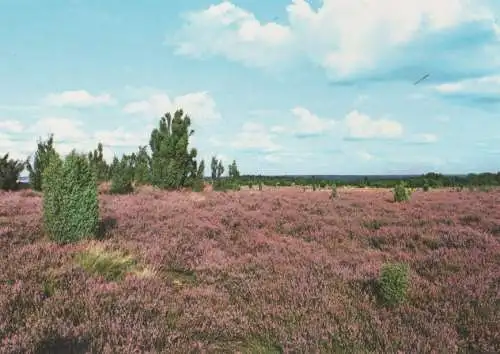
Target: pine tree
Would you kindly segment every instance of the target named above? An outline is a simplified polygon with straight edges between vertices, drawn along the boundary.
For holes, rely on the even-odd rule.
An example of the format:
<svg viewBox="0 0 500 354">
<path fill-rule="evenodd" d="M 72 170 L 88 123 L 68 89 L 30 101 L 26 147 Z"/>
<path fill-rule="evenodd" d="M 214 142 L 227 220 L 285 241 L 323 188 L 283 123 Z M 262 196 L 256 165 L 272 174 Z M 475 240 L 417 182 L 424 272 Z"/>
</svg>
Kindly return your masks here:
<svg viewBox="0 0 500 354">
<path fill-rule="evenodd" d="M 233 162 L 229 165 L 228 169 L 228 173 L 230 181 L 229 189 L 230 188 L 234 190 L 240 190 L 239 182 L 238 180 L 240 176 L 240 172 L 239 171 L 235 160 L 233 160 Z"/>
<path fill-rule="evenodd" d="M 108 175 L 107 179 L 110 180 L 111 180 L 114 173 L 118 168 L 120 166 L 118 166 L 120 161 L 116 155 L 115 155 L 111 164 L 109 167 L 108 171 Z"/>
<path fill-rule="evenodd" d="M 151 182 L 151 176 L 150 172 L 151 164 L 151 158 L 147 151 L 147 146 L 140 146 L 137 154 L 134 154 L 134 164 L 133 168 L 134 172 L 134 180 L 137 185 L 143 185 Z"/>
<path fill-rule="evenodd" d="M 204 175 L 205 165 L 204 160 L 201 160 L 196 172 L 196 179 L 193 184 L 193 190 L 201 192 L 204 188 Z"/>
<path fill-rule="evenodd" d="M 211 160 L 211 174 L 212 184 L 217 178 L 217 173 L 218 161 L 216 157 L 217 156 L 213 156 Z"/>
<path fill-rule="evenodd" d="M 4 157 L 0 158 L 0 190 L 17 190 L 19 187 L 18 181 L 19 175 L 25 167 L 24 163 L 20 161 L 12 159 L 9 159 L 9 155 L 8 153 L 4 155 Z"/>
<path fill-rule="evenodd" d="M 224 167 L 222 163 L 222 160 L 219 160 L 217 166 L 216 173 L 217 179 L 220 179 L 222 176 L 225 170 L 224 171 Z"/>
<path fill-rule="evenodd" d="M 189 138 L 194 134 L 194 130 L 190 129 L 191 123 L 190 117 L 184 114 L 183 110 L 180 109 L 175 112 L 173 118 L 170 112 L 160 119 L 159 127 L 152 131 L 150 141 L 150 146 L 152 153 L 151 174 L 152 184 L 164 189 L 177 189 L 190 186 L 189 184 L 193 182 L 196 176 L 196 162 L 197 150 L 193 148 L 188 152 Z"/>
<path fill-rule="evenodd" d="M 109 171 L 109 167 L 104 159 L 103 154 L 103 145 L 99 141 L 97 148 L 92 152 L 88 152 L 88 158 L 91 168 L 95 175 L 98 182 L 102 182 L 108 180 Z"/>
<path fill-rule="evenodd" d="M 222 160 L 218 160 L 216 156 L 215 156 L 213 157 L 212 158 L 211 165 L 212 185 L 214 190 L 224 190 L 227 188 L 226 184 L 221 178 L 224 172 L 224 167 L 222 163 Z"/>
<path fill-rule="evenodd" d="M 240 173 L 239 171 L 235 160 L 234 159 L 232 163 L 228 168 L 228 174 L 231 179 L 236 179 L 240 177 Z"/>
<path fill-rule="evenodd" d="M 116 164 L 114 160 L 114 166 L 112 171 L 110 191 L 111 194 L 127 194 L 133 192 L 133 188 L 134 170 L 133 165 L 135 154 L 129 155 L 124 154 L 119 161 L 115 156 Z"/>
<path fill-rule="evenodd" d="M 42 190 L 43 181 L 43 173 L 44 169 L 48 166 L 49 161 L 56 153 L 53 144 L 54 143 L 53 134 L 51 134 L 46 141 L 39 140 L 37 144 L 37 150 L 33 160 L 33 164 L 29 163 L 29 158 L 26 162 L 26 166 L 29 172 L 29 178 L 31 187 L 33 190 L 40 191 Z"/>
</svg>

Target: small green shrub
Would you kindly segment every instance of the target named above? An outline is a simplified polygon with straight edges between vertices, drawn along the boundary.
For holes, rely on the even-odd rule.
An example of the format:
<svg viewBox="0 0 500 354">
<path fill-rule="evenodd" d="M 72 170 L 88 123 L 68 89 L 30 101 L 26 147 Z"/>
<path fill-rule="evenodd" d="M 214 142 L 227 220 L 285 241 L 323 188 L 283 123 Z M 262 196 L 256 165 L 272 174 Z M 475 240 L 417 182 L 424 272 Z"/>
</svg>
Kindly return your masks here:
<svg viewBox="0 0 500 354">
<path fill-rule="evenodd" d="M 196 179 L 193 181 L 192 190 L 195 192 L 203 192 L 204 190 L 204 183 L 203 179 Z"/>
<path fill-rule="evenodd" d="M 263 187 L 262 183 L 263 182 L 259 181 L 259 186 L 258 184 L 259 191 L 262 191 Z"/>
<path fill-rule="evenodd" d="M 426 192 L 430 190 L 430 187 L 428 183 L 425 183 L 423 186 L 423 191 Z"/>
<path fill-rule="evenodd" d="M 248 188 L 251 189 L 253 189 L 253 183 L 251 182 L 248 183 Z"/>
<path fill-rule="evenodd" d="M 479 187 L 479 191 L 488 193 L 491 192 L 493 188 L 491 186 L 487 186 L 483 185 Z"/>
<path fill-rule="evenodd" d="M 315 191 L 316 191 L 316 184 L 312 184 L 312 190 Z"/>
<path fill-rule="evenodd" d="M 378 230 L 382 228 L 385 224 L 383 221 L 375 219 L 367 221 L 365 221 L 363 222 L 363 226 L 371 230 Z"/>
<path fill-rule="evenodd" d="M 393 190 L 394 200 L 396 202 L 402 202 L 407 201 L 410 199 L 411 195 L 411 191 L 407 188 L 405 187 L 404 183 L 400 183 L 395 186 Z"/>
<path fill-rule="evenodd" d="M 225 180 L 219 179 L 217 179 L 213 181 L 212 186 L 214 191 L 219 191 L 226 192 L 228 189 L 228 185 Z"/>
<path fill-rule="evenodd" d="M 386 305 L 393 306 L 403 302 L 406 298 L 409 285 L 409 269 L 408 265 L 400 263 L 393 264 L 385 264 L 382 268 L 380 277 L 378 282 L 379 288 L 379 295 L 381 299 Z"/>
<path fill-rule="evenodd" d="M 43 214 L 44 228 L 50 239 L 59 243 L 75 242 L 82 239 L 95 236 L 98 230 L 99 214 L 98 192 L 95 177 L 85 156 L 77 154 L 73 151 L 63 162 L 57 154 L 50 155 L 49 162 L 42 175 L 43 203 Z"/>
<path fill-rule="evenodd" d="M 122 158 L 122 159 L 113 170 L 111 179 L 110 194 L 127 194 L 132 193 L 134 189 L 132 183 L 133 177 L 133 173 L 132 169 L 129 165 L 129 163 L 126 159 Z"/>
<path fill-rule="evenodd" d="M 330 199 L 334 199 L 337 198 L 338 194 L 337 189 L 337 187 L 335 183 L 334 182 L 331 186 L 331 188 Z"/>
</svg>

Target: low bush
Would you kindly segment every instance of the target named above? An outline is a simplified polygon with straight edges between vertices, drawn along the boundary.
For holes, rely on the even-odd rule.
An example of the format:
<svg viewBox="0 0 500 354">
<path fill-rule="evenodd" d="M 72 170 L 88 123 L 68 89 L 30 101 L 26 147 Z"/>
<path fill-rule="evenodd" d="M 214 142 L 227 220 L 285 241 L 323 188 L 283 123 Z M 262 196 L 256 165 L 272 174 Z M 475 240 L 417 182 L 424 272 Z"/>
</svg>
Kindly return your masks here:
<svg viewBox="0 0 500 354">
<path fill-rule="evenodd" d="M 403 302 L 406 298 L 409 284 L 409 268 L 406 264 L 398 263 L 393 264 L 389 263 L 384 265 L 382 268 L 378 284 L 379 286 L 379 295 L 381 299 L 386 305 L 393 306 Z"/>
<path fill-rule="evenodd" d="M 407 188 L 406 187 L 404 183 L 399 183 L 399 184 L 395 186 L 393 190 L 394 200 L 396 202 L 402 202 L 407 201 L 410 199 L 411 195 L 411 191 Z"/>
</svg>

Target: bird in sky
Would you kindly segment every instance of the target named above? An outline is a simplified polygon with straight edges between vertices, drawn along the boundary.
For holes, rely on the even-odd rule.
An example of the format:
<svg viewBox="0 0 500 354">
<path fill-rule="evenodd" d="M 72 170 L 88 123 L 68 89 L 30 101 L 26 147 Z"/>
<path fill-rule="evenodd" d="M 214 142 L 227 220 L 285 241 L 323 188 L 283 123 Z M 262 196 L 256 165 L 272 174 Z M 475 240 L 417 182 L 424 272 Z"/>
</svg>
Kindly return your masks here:
<svg viewBox="0 0 500 354">
<path fill-rule="evenodd" d="M 426 79 L 431 75 L 429 74 L 427 74 L 425 75 L 415 82 L 414 85 L 416 85 Z"/>
</svg>

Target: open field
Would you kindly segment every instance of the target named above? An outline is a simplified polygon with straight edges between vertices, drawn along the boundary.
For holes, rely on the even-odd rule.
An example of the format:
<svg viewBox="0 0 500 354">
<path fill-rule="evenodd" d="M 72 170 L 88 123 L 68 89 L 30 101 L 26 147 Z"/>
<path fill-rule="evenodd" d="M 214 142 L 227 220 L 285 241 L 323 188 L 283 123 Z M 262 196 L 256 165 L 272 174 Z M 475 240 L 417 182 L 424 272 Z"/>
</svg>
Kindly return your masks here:
<svg viewBox="0 0 500 354">
<path fill-rule="evenodd" d="M 0 194 L 0 353 L 112 352 L 121 353 L 144 352 L 186 353 L 191 352 L 295 353 L 432 352 L 498 352 L 500 348 L 500 189 L 486 192 L 416 191 L 408 203 L 393 203 L 390 190 L 339 190 L 338 198 L 330 200 L 328 190 L 305 193 L 299 188 L 269 189 L 264 192 L 244 190 L 239 192 L 215 193 L 163 192 L 145 188 L 135 194 L 124 196 L 101 195 L 102 240 L 60 247 L 46 240 L 42 231 L 41 196 L 26 190 Z M 384 262 L 408 262 L 411 272 L 407 302 L 389 309 L 378 302 L 376 294 L 376 280 Z M 91 271 L 93 256 L 105 255 L 106 250 L 120 260 L 127 274 L 120 277 L 120 265 L 103 277 Z"/>
</svg>

